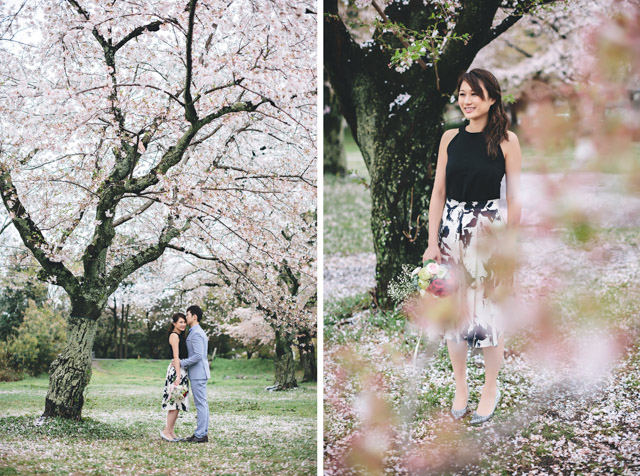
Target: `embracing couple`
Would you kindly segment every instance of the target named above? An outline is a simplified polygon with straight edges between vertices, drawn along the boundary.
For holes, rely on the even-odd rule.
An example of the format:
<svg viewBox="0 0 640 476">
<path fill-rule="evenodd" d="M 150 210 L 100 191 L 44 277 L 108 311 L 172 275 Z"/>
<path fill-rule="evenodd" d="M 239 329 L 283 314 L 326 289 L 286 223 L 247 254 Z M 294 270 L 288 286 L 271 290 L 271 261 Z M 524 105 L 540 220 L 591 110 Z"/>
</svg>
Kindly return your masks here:
<svg viewBox="0 0 640 476">
<path fill-rule="evenodd" d="M 169 344 L 171 361 L 168 367 L 166 377 L 162 403 L 162 408 L 167 411 L 166 426 L 160 433 L 161 438 L 170 442 L 185 441 L 199 443 L 208 442 L 209 407 L 207 401 L 207 382 L 210 377 L 209 364 L 207 359 L 208 351 L 208 338 L 199 324 L 202 319 L 202 309 L 196 305 L 192 305 L 187 309 L 186 314 L 175 313 L 169 326 Z M 190 384 L 193 392 L 193 396 L 197 412 L 197 427 L 193 435 L 187 438 L 178 438 L 174 432 L 174 427 L 180 410 L 188 411 L 189 405 L 188 395 Z M 185 330 L 188 324 L 191 328 L 185 339 Z"/>
</svg>

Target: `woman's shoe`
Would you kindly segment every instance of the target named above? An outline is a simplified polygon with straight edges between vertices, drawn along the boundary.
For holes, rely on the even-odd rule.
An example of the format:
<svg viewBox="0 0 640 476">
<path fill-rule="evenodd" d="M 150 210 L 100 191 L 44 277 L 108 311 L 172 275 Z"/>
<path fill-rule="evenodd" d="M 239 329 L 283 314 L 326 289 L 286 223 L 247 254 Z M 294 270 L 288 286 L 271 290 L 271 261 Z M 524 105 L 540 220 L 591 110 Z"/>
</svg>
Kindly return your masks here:
<svg viewBox="0 0 640 476">
<path fill-rule="evenodd" d="M 168 437 L 164 435 L 163 430 L 161 430 L 160 433 L 161 438 L 165 440 L 166 441 L 171 442 L 173 442 L 176 441 L 171 438 L 168 438 Z"/>
<path fill-rule="evenodd" d="M 455 410 L 451 407 L 451 414 L 455 420 L 461 419 L 467 412 L 468 408 L 468 385 L 467 387 L 467 401 L 464 408 L 459 410 Z"/>
<path fill-rule="evenodd" d="M 476 412 L 474 412 L 470 422 L 473 425 L 479 425 L 491 419 L 496 409 L 501 396 L 499 388 L 497 388 L 496 398 L 494 407 L 490 414 L 485 416 L 478 415 Z"/>
</svg>

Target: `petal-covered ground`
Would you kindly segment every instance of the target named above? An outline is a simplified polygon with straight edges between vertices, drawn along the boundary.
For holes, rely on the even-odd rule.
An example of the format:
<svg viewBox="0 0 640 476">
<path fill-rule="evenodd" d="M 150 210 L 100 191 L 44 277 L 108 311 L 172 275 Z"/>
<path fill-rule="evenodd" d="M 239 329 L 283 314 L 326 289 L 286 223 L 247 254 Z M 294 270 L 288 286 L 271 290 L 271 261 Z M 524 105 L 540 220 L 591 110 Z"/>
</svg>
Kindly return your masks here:
<svg viewBox="0 0 640 476">
<path fill-rule="evenodd" d="M 454 394 L 454 382 L 446 347 L 437 341 L 428 341 L 398 312 L 373 312 L 368 292 L 374 279 L 375 256 L 371 253 L 333 255 L 325 259 L 324 442 L 326 475 L 373 474 L 453 474 L 539 475 L 640 474 L 640 330 L 640 199 L 626 194 L 617 176 L 580 176 L 575 183 L 563 183 L 562 177 L 523 175 L 524 226 L 519 241 L 519 267 L 516 277 L 518 302 L 513 309 L 505 347 L 505 360 L 499 378 L 502 397 L 494 419 L 480 427 L 471 427 L 468 416 L 455 422 L 448 413 Z M 469 352 L 468 373 L 471 412 L 476 408 L 484 376 L 482 351 Z M 545 190 L 564 184 L 570 191 L 554 202 L 543 198 Z"/>
<path fill-rule="evenodd" d="M 160 439 L 159 434 L 164 425 L 165 414 L 160 407 L 166 362 L 133 361 L 100 361 L 89 385 L 81 424 L 52 419 L 42 422 L 37 418 L 42 412 L 48 381 L 46 376 L 12 383 L 0 383 L 0 475 L 173 475 L 263 475 L 267 474 L 298 475 L 316 474 L 316 384 L 303 384 L 295 390 L 283 392 L 267 392 L 264 388 L 273 382 L 270 365 L 258 360 L 252 369 L 252 361 L 226 361 L 217 359 L 208 388 L 210 412 L 209 442 L 205 444 L 168 443 Z M 196 414 L 191 400 L 191 411 L 181 413 L 176 426 L 178 436 L 190 436 L 195 428 Z"/>
</svg>

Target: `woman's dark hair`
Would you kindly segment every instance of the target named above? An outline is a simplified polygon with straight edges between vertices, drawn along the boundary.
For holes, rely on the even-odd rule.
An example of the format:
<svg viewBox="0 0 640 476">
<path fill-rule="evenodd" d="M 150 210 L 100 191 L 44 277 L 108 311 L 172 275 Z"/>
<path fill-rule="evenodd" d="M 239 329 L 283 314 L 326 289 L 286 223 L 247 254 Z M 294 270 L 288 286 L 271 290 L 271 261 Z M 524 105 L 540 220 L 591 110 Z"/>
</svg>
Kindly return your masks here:
<svg viewBox="0 0 640 476">
<path fill-rule="evenodd" d="M 461 75 L 458 81 L 457 88 L 458 92 L 463 81 L 468 83 L 472 90 L 483 99 L 485 99 L 481 84 L 484 86 L 490 98 L 495 100 L 494 104 L 490 107 L 488 115 L 488 121 L 483 133 L 486 140 L 488 155 L 493 158 L 498 156 L 501 142 L 508 139 L 509 120 L 502 102 L 501 89 L 497 80 L 493 74 L 486 70 L 482 69 L 474 69 Z"/>
<path fill-rule="evenodd" d="M 183 313 L 177 312 L 179 313 L 174 313 L 172 317 L 172 321 L 169 325 L 168 333 L 169 335 L 173 332 L 174 328 L 174 324 L 177 323 L 180 318 L 184 319 L 186 322 L 186 317 Z M 184 333 L 179 333 L 182 334 Z"/>
</svg>

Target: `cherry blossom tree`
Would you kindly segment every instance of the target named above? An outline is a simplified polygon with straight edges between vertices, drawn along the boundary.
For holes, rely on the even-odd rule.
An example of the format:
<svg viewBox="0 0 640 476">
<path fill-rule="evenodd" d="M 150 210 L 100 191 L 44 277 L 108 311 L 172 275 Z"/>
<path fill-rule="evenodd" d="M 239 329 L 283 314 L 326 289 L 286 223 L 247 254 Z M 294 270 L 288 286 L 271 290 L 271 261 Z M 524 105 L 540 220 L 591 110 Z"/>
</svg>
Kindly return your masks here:
<svg viewBox="0 0 640 476">
<path fill-rule="evenodd" d="M 279 238 L 280 249 L 279 258 L 266 260 L 256 256 L 251 261 L 221 261 L 211 256 L 197 255 L 202 262 L 194 276 L 203 286 L 212 287 L 218 290 L 220 302 L 226 302 L 230 314 L 239 302 L 260 312 L 275 334 L 275 380 L 272 390 L 284 390 L 296 387 L 295 363 L 292 348 L 296 343 L 303 346 L 309 358 L 305 363 L 314 368 L 315 350 L 312 340 L 316 335 L 317 322 L 316 307 L 317 302 L 315 249 L 316 241 L 316 216 L 314 204 L 308 201 L 309 209 L 296 217 L 290 216 L 289 222 L 280 224 L 281 228 L 273 233 Z M 208 260 L 212 261 L 214 266 L 202 264 Z"/>
<path fill-rule="evenodd" d="M 275 228 L 308 208 L 315 199 L 315 16 L 313 3 L 280 1 L 154 0 L 140 4 L 91 0 L 27 1 L 2 7 L 0 33 L 0 194 L 14 228 L 41 267 L 40 277 L 65 289 L 71 303 L 67 346 L 52 365 L 44 415 L 79 419 L 83 404 L 83 393 L 90 377 L 90 355 L 98 319 L 109 297 L 125 279 L 131 280 L 166 252 L 201 255 L 222 263 L 255 259 L 281 261 Z"/>
<path fill-rule="evenodd" d="M 266 321 L 261 313 L 249 308 L 238 308 L 233 311 L 232 316 L 237 322 L 223 326 L 224 332 L 237 341 L 247 349 L 247 358 L 250 359 L 252 354 L 258 351 L 260 347 L 274 344 L 274 333 L 272 329 Z"/>
<path fill-rule="evenodd" d="M 524 97 L 534 82 L 541 82 L 560 93 L 565 91 L 581 80 L 581 74 L 579 70 L 580 59 L 586 55 L 588 33 L 596 27 L 603 16 L 609 16 L 616 12 L 629 11 L 629 6 L 623 2 L 613 2 L 602 0 L 565 0 L 548 6 L 528 15 L 478 53 L 471 66 L 488 69 L 501 79 L 502 90 L 518 100 Z"/>
<path fill-rule="evenodd" d="M 324 64 L 344 116 L 361 151 L 371 178 L 372 213 L 371 224 L 377 260 L 377 298 L 384 305 L 389 280 L 400 274 L 402 264 L 418 262 L 428 242 L 426 219 L 433 182 L 439 141 L 443 131 L 443 112 L 454 92 L 459 75 L 469 67 L 478 52 L 539 6 L 553 1 L 547 0 L 427 0 L 391 1 L 386 6 L 378 0 L 350 2 L 348 6 L 339 8 L 337 0 L 330 0 L 324 3 Z M 373 30 L 372 37 L 363 39 L 363 27 L 351 28 L 350 23 L 360 24 L 373 16 L 376 23 L 369 23 Z M 355 22 L 353 11 L 357 7 L 364 13 Z"/>
</svg>

